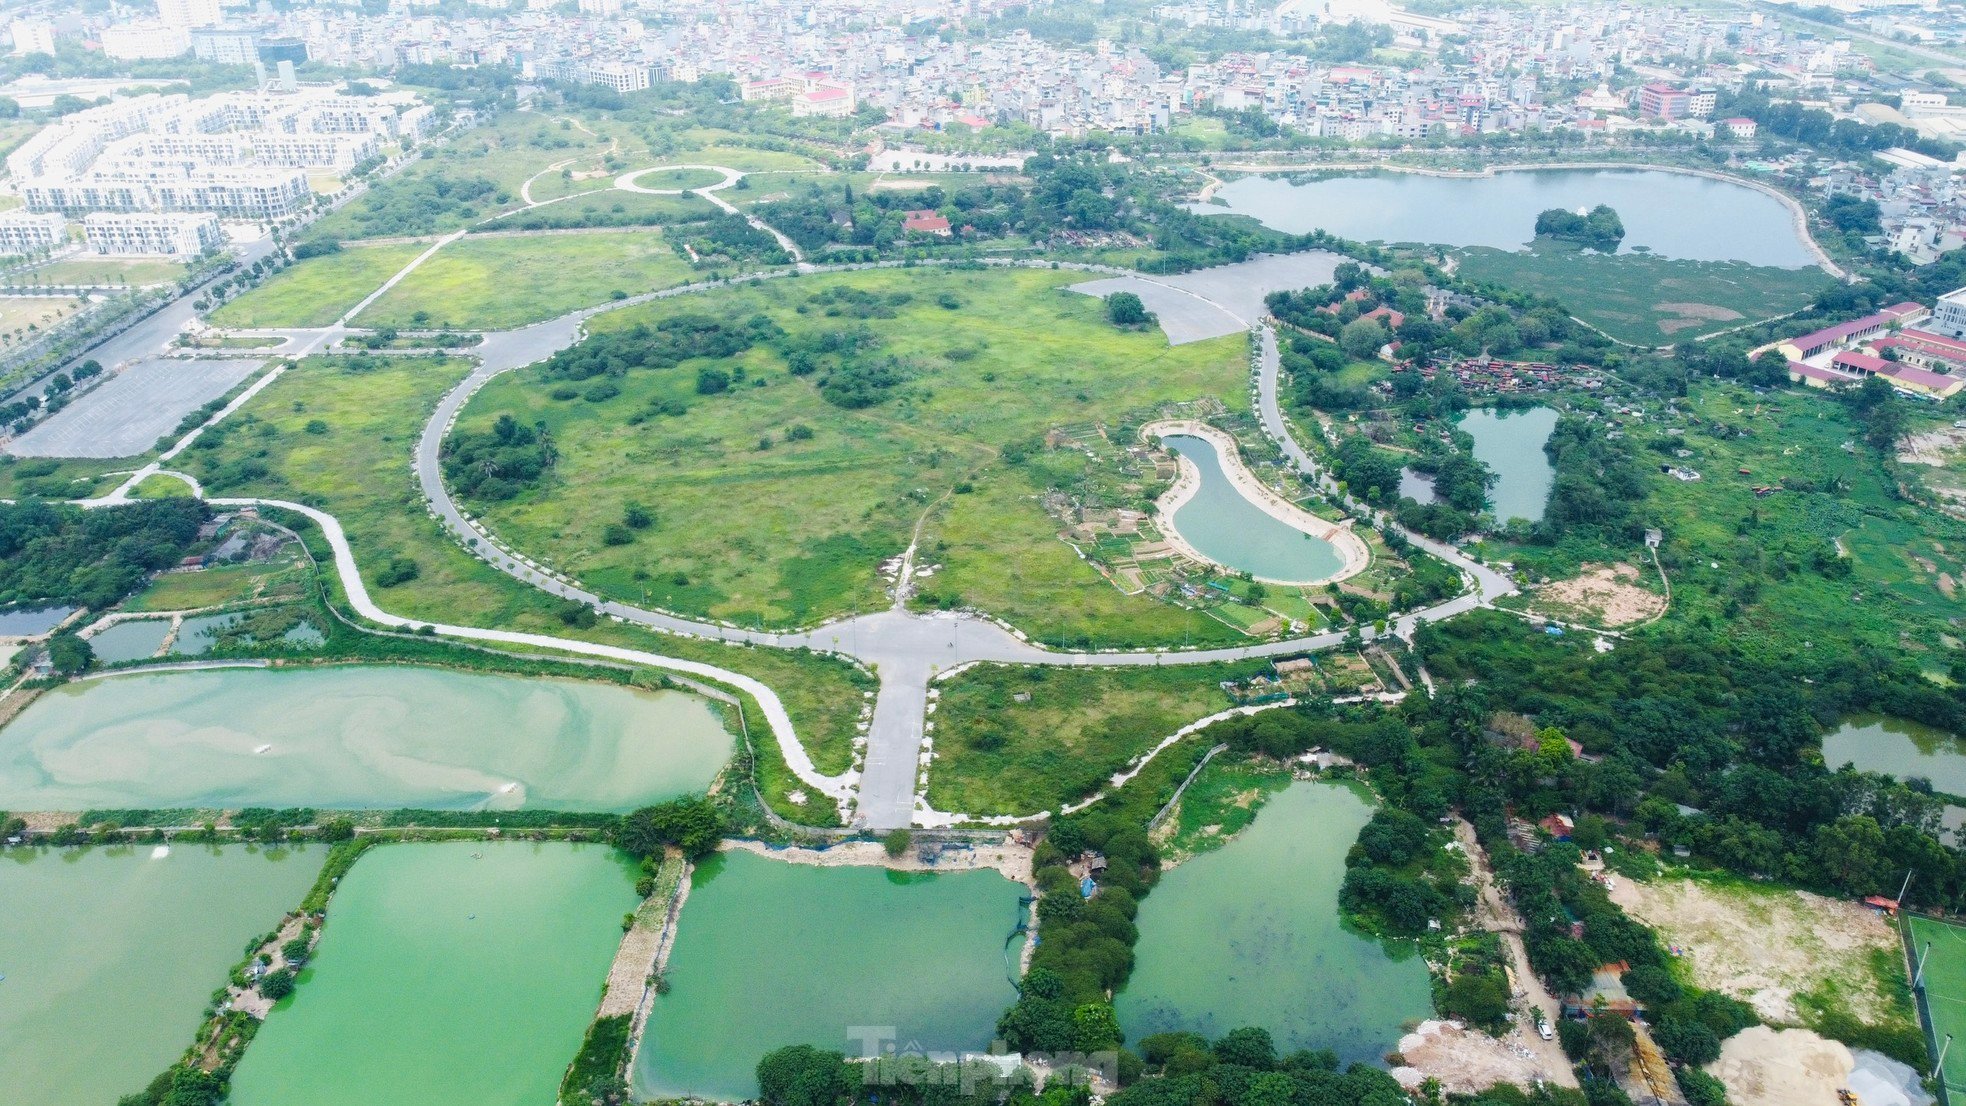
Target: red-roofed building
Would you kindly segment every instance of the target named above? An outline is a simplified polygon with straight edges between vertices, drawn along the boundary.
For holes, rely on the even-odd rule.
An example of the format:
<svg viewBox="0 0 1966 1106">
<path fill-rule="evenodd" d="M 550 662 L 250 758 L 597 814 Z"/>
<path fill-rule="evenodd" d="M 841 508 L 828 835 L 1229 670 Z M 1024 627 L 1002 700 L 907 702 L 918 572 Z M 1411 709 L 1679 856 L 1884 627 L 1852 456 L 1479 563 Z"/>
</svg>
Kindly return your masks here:
<svg viewBox="0 0 1966 1106">
<path fill-rule="evenodd" d="M 804 117 L 842 117 L 851 114 L 855 108 L 854 96 L 850 87 L 837 84 L 817 84 L 791 98 L 793 116 Z"/>
<path fill-rule="evenodd" d="M 1921 330 L 1907 329 L 1895 335 L 1877 340 L 1872 345 L 1878 350 L 1895 349 L 1899 361 L 1937 371 L 1966 370 L 1966 343 Z"/>
<path fill-rule="evenodd" d="M 1881 370 L 1877 373 L 1901 390 L 1941 400 L 1948 399 L 1966 388 L 1966 377 L 1952 376 L 1902 364 L 1891 363 L 1889 369 Z"/>
<path fill-rule="evenodd" d="M 1404 313 L 1383 305 L 1362 315 L 1361 318 L 1372 318 L 1383 319 L 1389 328 L 1396 329 L 1404 323 L 1405 319 Z"/>
<path fill-rule="evenodd" d="M 1757 125 L 1754 120 L 1743 117 L 1736 117 L 1722 121 L 1721 125 L 1726 128 L 1730 136 L 1735 139 L 1746 139 L 1754 137 L 1757 129 Z"/>
<path fill-rule="evenodd" d="M 951 226 L 948 220 L 932 210 L 921 209 L 907 212 L 903 224 L 904 231 L 924 233 L 947 237 L 952 233 Z"/>
<path fill-rule="evenodd" d="M 1894 324 L 1902 324 L 1925 315 L 1927 310 L 1917 303 L 1905 303 L 1882 309 L 1876 313 L 1797 337 L 1775 347 L 1789 360 L 1800 361 L 1835 348 L 1849 345 L 1882 332 Z"/>
<path fill-rule="evenodd" d="M 1873 355 L 1852 351 L 1844 351 L 1836 354 L 1831 360 L 1832 366 L 1850 373 L 1864 375 L 1879 373 L 1894 367 L 1895 363 Z"/>
</svg>

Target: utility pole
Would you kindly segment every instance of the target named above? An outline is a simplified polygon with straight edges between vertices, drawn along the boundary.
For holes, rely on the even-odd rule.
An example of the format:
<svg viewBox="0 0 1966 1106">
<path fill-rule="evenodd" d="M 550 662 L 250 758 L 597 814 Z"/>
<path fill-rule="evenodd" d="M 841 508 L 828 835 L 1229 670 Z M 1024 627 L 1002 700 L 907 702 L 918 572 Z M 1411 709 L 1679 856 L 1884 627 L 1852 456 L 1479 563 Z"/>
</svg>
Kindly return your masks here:
<svg viewBox="0 0 1966 1106">
<path fill-rule="evenodd" d="M 1897 899 L 1900 909 L 1904 905 L 1906 894 L 1915 874 L 1915 869 L 1908 869 L 1906 876 Z"/>
<path fill-rule="evenodd" d="M 1932 942 L 1928 940 L 1923 951 L 1919 954 L 1915 968 L 1912 984 L 1915 991 L 1922 987 L 1922 975 L 1925 962 L 1931 950 Z"/>
<path fill-rule="evenodd" d="M 1953 1039 L 1953 1034 L 1947 1034 L 1931 1073 L 1931 1078 L 1940 1079 L 1946 1054 Z"/>
</svg>

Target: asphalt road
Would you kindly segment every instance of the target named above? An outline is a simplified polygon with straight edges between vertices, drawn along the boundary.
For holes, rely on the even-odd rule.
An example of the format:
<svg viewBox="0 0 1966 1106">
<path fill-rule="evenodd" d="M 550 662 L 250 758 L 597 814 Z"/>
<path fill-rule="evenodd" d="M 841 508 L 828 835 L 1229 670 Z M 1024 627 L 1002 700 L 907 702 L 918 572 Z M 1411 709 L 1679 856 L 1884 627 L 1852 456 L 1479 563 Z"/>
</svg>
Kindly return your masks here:
<svg viewBox="0 0 1966 1106">
<path fill-rule="evenodd" d="M 266 363 L 256 359 L 211 359 L 189 360 L 163 358 L 139 360 L 6 445 L 6 452 L 25 457 L 90 458 L 132 457 L 149 452 L 161 436 L 173 430 L 184 417 L 206 403 L 224 395 Z"/>
</svg>

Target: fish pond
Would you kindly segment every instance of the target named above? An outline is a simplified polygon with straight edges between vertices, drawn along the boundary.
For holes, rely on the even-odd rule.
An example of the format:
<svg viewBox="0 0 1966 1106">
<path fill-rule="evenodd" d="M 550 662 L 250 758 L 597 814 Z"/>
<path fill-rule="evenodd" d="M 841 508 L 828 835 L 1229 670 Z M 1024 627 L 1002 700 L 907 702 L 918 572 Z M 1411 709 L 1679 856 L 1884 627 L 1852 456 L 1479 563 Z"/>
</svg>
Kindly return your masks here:
<svg viewBox="0 0 1966 1106">
<path fill-rule="evenodd" d="M 1115 1003 L 1128 1042 L 1167 1031 L 1195 1031 L 1212 1038 L 1250 1024 L 1269 1028 L 1281 1052 L 1330 1048 L 1345 1062 L 1376 1062 L 1397 1044 L 1405 1023 L 1430 1015 L 1430 985 L 1425 963 L 1407 949 L 1357 934 L 1342 925 L 1338 901 L 1346 853 L 1372 813 L 1368 802 L 1347 786 L 1298 782 L 1271 796 L 1249 826 L 1227 844 L 1175 866 L 1140 905 L 1136 970 Z"/>
<path fill-rule="evenodd" d="M 1459 421 L 1456 428 L 1473 438 L 1473 455 L 1494 473 L 1497 479 L 1489 493 L 1490 511 L 1499 523 L 1519 518 L 1533 524 L 1542 520 L 1553 483 L 1554 470 L 1544 450 L 1559 416 L 1553 409 L 1540 407 L 1517 411 L 1499 411 L 1483 408 L 1469 410 Z"/>
<path fill-rule="evenodd" d="M 533 1106 L 554 1101 L 563 1071 L 578 1050 L 620 939 L 621 916 L 635 907 L 635 866 L 626 855 L 606 846 L 558 843 L 452 842 L 378 846 L 363 856 L 340 882 L 314 960 L 301 972 L 297 992 L 277 1005 L 236 1070 L 230 1106 L 370 1106 L 377 1103 L 416 1103 L 420 1106 Z"/>
<path fill-rule="evenodd" d="M 0 732 L 0 809 L 211 808 L 306 806 L 326 808 L 520 809 L 619 811 L 706 788 L 730 756 L 734 742 L 716 712 L 699 696 L 587 682 L 480 674 L 409 666 L 343 666 L 289 669 L 236 668 L 122 675 L 70 683 L 41 696 Z"/>
<path fill-rule="evenodd" d="M 107 1104 L 143 1088 L 190 1046 L 212 990 L 224 984 L 248 941 L 276 927 L 285 912 L 297 906 L 320 870 L 323 849 L 186 846 L 179 843 L 157 858 L 152 845 L 81 849 L 10 849 L 0 852 L 0 1071 L 5 1073 L 0 1098 L 13 1106 Z"/>
<path fill-rule="evenodd" d="M 782 863 L 743 851 L 710 857 L 696 869 L 665 974 L 670 990 L 654 1000 L 633 1077 L 638 1098 L 669 1098 L 694 1095 L 735 1101 L 756 1095 L 755 1066 L 764 1053 L 797 1043 L 861 1054 L 855 1027 L 890 1027 L 895 1045 L 935 1051 L 982 1051 L 990 1045 L 997 1016 L 1016 998 L 1010 981 L 1022 942 L 1008 940 L 1020 917 L 1023 888 L 995 872 L 897 873 L 874 867 L 827 867 Z"/>
<path fill-rule="evenodd" d="M 156 655 L 169 635 L 170 623 L 169 619 L 144 619 L 119 622 L 92 635 L 88 640 L 97 661 L 106 665 L 123 663 L 150 658 Z"/>
<path fill-rule="evenodd" d="M 58 626 L 79 608 L 72 606 L 39 606 L 35 607 L 15 607 L 0 609 L 0 637 L 34 636 L 46 633 Z"/>
<path fill-rule="evenodd" d="M 1332 576 L 1344 568 L 1344 559 L 1337 547 L 1278 518 L 1245 494 L 1228 476 L 1216 444 L 1196 435 L 1173 434 L 1163 437 L 1166 447 L 1192 463 L 1200 474 L 1199 487 L 1190 498 L 1173 512 L 1172 526 L 1202 556 L 1234 572 L 1246 572 L 1261 579 L 1283 583 L 1310 583 Z"/>
<path fill-rule="evenodd" d="M 1929 781 L 1936 790 L 1953 795 L 1966 796 L 1966 745 L 1955 734 L 1916 722 L 1885 715 L 1856 715 L 1847 719 L 1823 739 L 1823 761 L 1832 771 L 1847 763 L 1860 770 L 1885 774 L 1903 780 L 1919 778 Z"/>
</svg>

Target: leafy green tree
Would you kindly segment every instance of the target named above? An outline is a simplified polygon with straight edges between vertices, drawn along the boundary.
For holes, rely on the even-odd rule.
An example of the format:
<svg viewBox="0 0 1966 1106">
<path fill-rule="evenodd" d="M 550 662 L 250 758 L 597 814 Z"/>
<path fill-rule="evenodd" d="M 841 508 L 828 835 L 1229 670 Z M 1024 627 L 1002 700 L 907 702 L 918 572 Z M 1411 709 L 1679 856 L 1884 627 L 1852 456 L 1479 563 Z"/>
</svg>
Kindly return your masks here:
<svg viewBox="0 0 1966 1106">
<path fill-rule="evenodd" d="M 1093 1052 L 1117 1048 L 1123 1038 L 1114 1008 L 1108 1001 L 1081 1004 L 1072 1013 L 1073 1047 L 1082 1052 Z"/>
<path fill-rule="evenodd" d="M 266 973 L 258 982 L 257 989 L 262 995 L 271 1000 L 277 1001 L 289 995 L 294 991 L 295 983 L 294 973 L 288 968 L 280 968 Z"/>
<path fill-rule="evenodd" d="M 765 1055 L 759 1062 L 756 1073 L 760 1089 L 760 1101 L 768 1106 L 836 1106 L 849 1092 L 843 1054 L 802 1045 L 780 1048 Z"/>
<path fill-rule="evenodd" d="M 1148 323 L 1150 316 L 1141 298 L 1136 294 L 1129 292 L 1116 292 L 1106 297 L 1105 303 L 1110 320 L 1116 325 L 1126 327 L 1139 326 Z"/>
<path fill-rule="evenodd" d="M 660 856 L 666 847 L 674 847 L 693 860 L 714 851 L 724 832 L 722 818 L 714 804 L 705 796 L 687 796 L 661 804 L 640 809 L 622 817 L 614 832 L 614 840 L 619 847 L 633 854 L 646 857 Z"/>
<path fill-rule="evenodd" d="M 1369 360 L 1377 356 L 1378 351 L 1390 338 L 1389 331 L 1379 319 L 1361 317 L 1345 325 L 1339 336 L 1339 344 L 1353 360 Z"/>
</svg>

